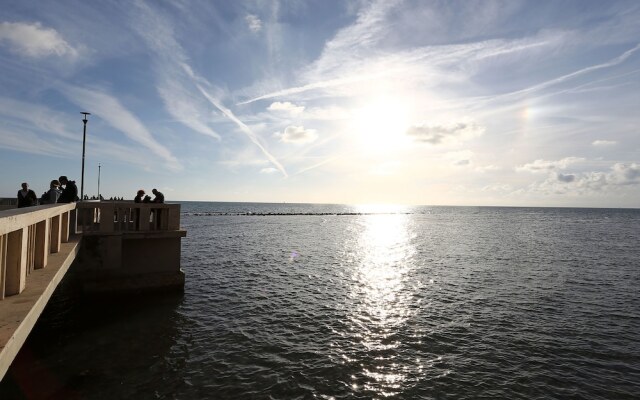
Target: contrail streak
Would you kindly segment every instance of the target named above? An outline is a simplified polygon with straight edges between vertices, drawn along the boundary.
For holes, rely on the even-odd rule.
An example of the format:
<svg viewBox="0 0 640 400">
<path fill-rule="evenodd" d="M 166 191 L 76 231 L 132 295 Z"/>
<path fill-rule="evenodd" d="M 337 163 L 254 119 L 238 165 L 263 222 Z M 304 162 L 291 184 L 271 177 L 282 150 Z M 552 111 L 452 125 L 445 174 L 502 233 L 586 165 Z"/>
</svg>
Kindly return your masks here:
<svg viewBox="0 0 640 400">
<path fill-rule="evenodd" d="M 263 153 L 274 166 L 286 177 L 288 177 L 287 172 L 274 156 L 270 154 L 266 148 L 261 144 L 254 132 L 234 115 L 232 111 L 222 105 L 205 90 L 201 85 L 196 83 L 196 86 L 206 99 L 227 117 L 239 126 L 241 130 L 245 133 L 254 144 L 258 146 Z"/>
<path fill-rule="evenodd" d="M 313 83 L 302 86 L 285 89 L 267 94 L 237 103 L 237 105 L 244 105 L 252 103 L 256 101 L 283 96 L 305 92 L 310 90 L 334 87 L 357 82 L 376 79 L 389 74 L 387 73 L 378 73 L 374 74 L 369 74 L 349 77 L 347 78 L 339 78 Z"/>
</svg>

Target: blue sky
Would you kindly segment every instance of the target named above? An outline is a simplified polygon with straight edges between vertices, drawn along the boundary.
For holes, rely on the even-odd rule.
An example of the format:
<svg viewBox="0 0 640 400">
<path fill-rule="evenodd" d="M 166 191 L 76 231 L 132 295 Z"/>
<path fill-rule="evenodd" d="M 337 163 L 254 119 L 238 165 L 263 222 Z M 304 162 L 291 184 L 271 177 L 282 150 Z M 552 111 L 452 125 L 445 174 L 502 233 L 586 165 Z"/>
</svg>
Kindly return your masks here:
<svg viewBox="0 0 640 400">
<path fill-rule="evenodd" d="M 99 163 L 102 195 L 132 198 L 138 188 L 162 190 L 168 200 L 493 205 L 640 207 L 640 1 L 186 1 L 33 1 L 4 2 L 0 15 L 0 166 L 3 172 L 0 195 L 11 198 L 24 180 L 40 195 L 50 180 L 64 174 L 80 183 L 83 111 L 90 111 L 85 166 L 85 194 L 96 194 Z"/>
</svg>

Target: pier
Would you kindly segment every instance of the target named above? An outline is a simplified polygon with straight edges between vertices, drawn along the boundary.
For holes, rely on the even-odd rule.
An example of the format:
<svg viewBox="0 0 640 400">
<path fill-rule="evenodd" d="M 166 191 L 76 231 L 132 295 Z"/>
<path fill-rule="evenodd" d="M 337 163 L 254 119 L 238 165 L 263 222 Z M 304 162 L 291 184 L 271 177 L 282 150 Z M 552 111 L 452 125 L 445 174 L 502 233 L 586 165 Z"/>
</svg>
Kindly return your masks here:
<svg viewBox="0 0 640 400">
<path fill-rule="evenodd" d="M 0 380 L 4 375 L 22 346 L 58 285 L 71 267 L 77 272 L 82 291 L 86 293 L 113 296 L 123 293 L 182 290 L 184 286 L 184 274 L 180 267 L 180 253 L 181 239 L 187 232 L 180 229 L 180 205 L 124 202 L 90 202 L 48 205 L 0 211 Z"/>
</svg>

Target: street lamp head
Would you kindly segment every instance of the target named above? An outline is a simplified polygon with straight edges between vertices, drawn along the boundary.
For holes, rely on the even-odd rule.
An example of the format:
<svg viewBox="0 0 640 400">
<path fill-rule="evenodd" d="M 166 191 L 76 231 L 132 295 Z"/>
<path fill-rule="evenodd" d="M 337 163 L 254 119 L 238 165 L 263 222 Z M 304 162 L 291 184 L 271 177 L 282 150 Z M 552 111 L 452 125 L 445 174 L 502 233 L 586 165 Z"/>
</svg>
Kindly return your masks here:
<svg viewBox="0 0 640 400">
<path fill-rule="evenodd" d="M 92 114 L 88 113 L 90 112 L 81 112 L 79 113 L 83 114 L 84 117 L 83 122 L 85 122 L 86 125 L 87 120 L 87 116 Z"/>
</svg>

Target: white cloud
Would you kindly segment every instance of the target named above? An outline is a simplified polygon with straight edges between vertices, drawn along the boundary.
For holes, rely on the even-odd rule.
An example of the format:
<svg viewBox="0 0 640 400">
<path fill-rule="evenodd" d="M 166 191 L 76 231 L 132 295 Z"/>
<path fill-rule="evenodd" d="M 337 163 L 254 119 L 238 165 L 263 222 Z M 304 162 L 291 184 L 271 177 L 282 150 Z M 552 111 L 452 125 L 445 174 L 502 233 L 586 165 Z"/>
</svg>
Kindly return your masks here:
<svg viewBox="0 0 640 400">
<path fill-rule="evenodd" d="M 546 180 L 530 185 L 527 191 L 540 193 L 548 195 L 563 194 L 590 195 L 597 194 L 601 194 L 613 191 L 624 191 L 631 186 L 640 185 L 640 164 L 634 163 L 627 164 L 621 163 L 616 163 L 611 167 L 609 171 L 594 171 L 578 174 L 566 174 L 558 173 L 550 174 Z"/>
<path fill-rule="evenodd" d="M 594 146 L 609 146 L 617 144 L 617 142 L 616 141 L 606 140 L 596 140 L 592 142 L 593 147 Z"/>
<path fill-rule="evenodd" d="M 245 17 L 245 20 L 247 24 L 249 29 L 254 33 L 255 33 L 259 32 L 262 28 L 262 22 L 257 15 L 250 14 Z"/>
<path fill-rule="evenodd" d="M 267 168 L 262 168 L 260 171 L 261 174 L 270 174 L 277 173 L 278 171 L 278 169 L 271 167 L 265 167 Z"/>
<path fill-rule="evenodd" d="M 101 91 L 91 90 L 74 86 L 60 86 L 61 91 L 68 99 L 106 121 L 110 125 L 114 128 L 120 131 L 132 140 L 144 146 L 154 154 L 162 159 L 166 166 L 173 170 L 181 170 L 182 166 L 166 147 L 157 142 L 153 136 L 142 123 L 132 114 L 115 98 Z"/>
<path fill-rule="evenodd" d="M 286 112 L 295 115 L 302 113 L 305 109 L 305 107 L 296 105 L 290 102 L 272 102 L 267 109 L 270 111 L 282 112 Z"/>
<path fill-rule="evenodd" d="M 56 30 L 44 27 L 38 22 L 32 24 L 22 23 L 2 22 L 0 25 L 0 43 L 7 42 L 10 48 L 14 53 L 28 56 L 34 58 L 40 58 L 49 56 L 68 57 L 74 58 L 78 55 L 78 51 L 68 44 Z"/>
<path fill-rule="evenodd" d="M 416 141 L 434 145 L 454 143 L 465 141 L 481 136 L 485 132 L 485 128 L 472 122 L 460 122 L 443 125 L 414 125 L 407 129 L 406 133 Z"/>
<path fill-rule="evenodd" d="M 276 133 L 275 135 L 280 138 L 281 141 L 287 143 L 309 143 L 315 141 L 317 138 L 317 134 L 315 130 L 311 129 L 306 129 L 302 126 L 292 126 L 294 125 L 286 127 L 283 133 Z"/>
<path fill-rule="evenodd" d="M 562 170 L 566 169 L 569 165 L 585 161 L 585 158 L 575 157 L 567 157 L 560 160 L 554 161 L 550 161 L 538 159 L 531 163 L 516 167 L 516 171 L 522 171 L 534 173 L 539 172 L 547 172 L 557 170 Z"/>
<path fill-rule="evenodd" d="M 620 185 L 639 184 L 640 182 L 640 164 L 634 163 L 628 164 L 620 163 L 616 163 L 612 168 L 609 178 L 610 181 Z"/>
</svg>

